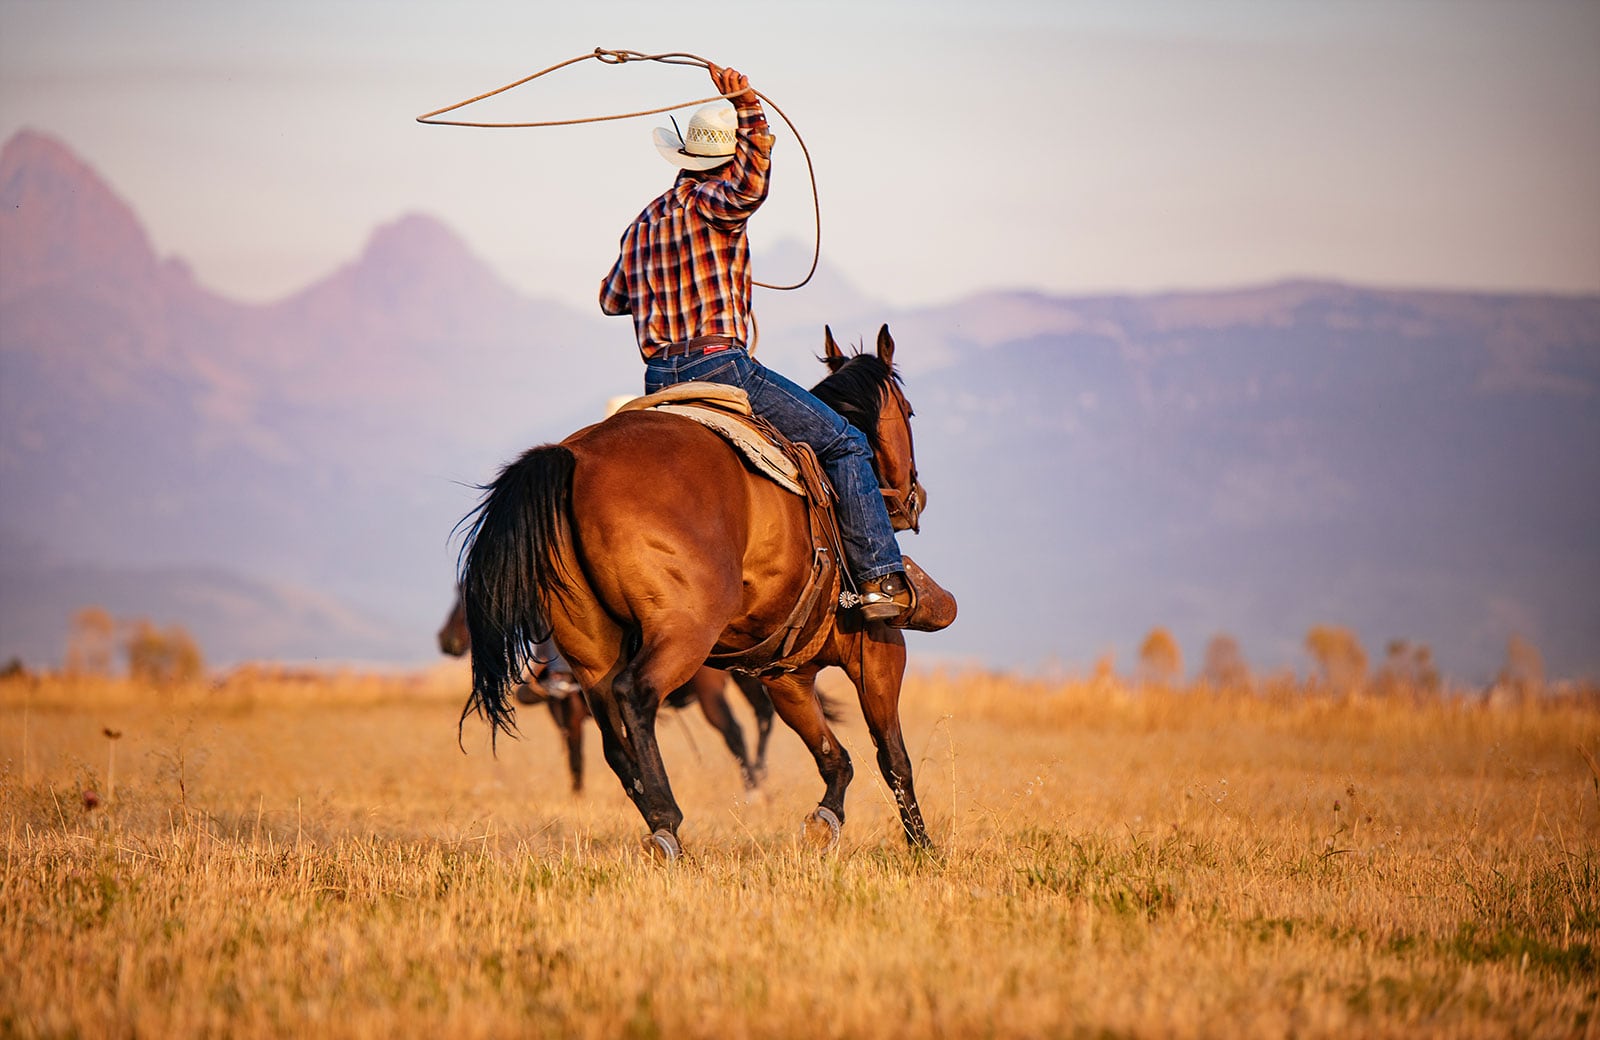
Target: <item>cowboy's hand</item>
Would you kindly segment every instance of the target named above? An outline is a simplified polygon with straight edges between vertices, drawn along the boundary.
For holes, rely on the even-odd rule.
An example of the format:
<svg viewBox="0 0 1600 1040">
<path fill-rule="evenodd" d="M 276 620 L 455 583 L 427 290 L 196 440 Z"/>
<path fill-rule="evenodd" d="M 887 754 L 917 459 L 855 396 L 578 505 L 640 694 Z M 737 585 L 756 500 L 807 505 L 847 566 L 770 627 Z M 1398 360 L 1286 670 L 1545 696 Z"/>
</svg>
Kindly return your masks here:
<svg viewBox="0 0 1600 1040">
<path fill-rule="evenodd" d="M 713 63 L 708 65 L 711 78 L 719 93 L 727 96 L 738 107 L 746 107 L 758 104 L 758 99 L 750 87 L 748 77 L 734 69 L 721 67 Z"/>
</svg>

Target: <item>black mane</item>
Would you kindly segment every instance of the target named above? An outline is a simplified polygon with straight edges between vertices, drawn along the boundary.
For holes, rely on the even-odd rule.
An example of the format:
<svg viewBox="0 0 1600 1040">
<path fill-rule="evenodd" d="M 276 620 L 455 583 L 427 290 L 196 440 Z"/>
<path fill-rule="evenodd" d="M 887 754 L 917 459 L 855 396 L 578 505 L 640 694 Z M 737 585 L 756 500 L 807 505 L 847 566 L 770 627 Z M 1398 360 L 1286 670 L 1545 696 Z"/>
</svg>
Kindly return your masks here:
<svg viewBox="0 0 1600 1040">
<path fill-rule="evenodd" d="M 874 453 L 878 450 L 877 422 L 885 389 L 890 382 L 899 383 L 901 376 L 875 354 L 857 353 L 813 387 L 812 393 L 836 411 L 852 425 L 864 433 Z"/>
</svg>

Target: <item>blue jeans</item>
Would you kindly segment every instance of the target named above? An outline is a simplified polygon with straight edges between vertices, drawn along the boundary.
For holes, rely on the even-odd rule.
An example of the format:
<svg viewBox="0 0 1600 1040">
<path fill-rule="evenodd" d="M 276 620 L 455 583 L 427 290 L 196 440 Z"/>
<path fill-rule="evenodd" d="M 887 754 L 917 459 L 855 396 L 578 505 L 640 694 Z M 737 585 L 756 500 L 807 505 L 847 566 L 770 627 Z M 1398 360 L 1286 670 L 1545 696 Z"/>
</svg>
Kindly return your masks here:
<svg viewBox="0 0 1600 1040">
<path fill-rule="evenodd" d="M 871 449 L 865 435 L 808 391 L 751 358 L 744 349 L 732 348 L 709 354 L 646 361 L 645 393 L 685 381 L 706 381 L 742 387 L 748 395 L 752 409 L 790 439 L 807 444 L 815 452 L 838 497 L 837 514 L 850 572 L 859 582 L 877 578 L 903 569 L 901 556 L 872 465 Z"/>
</svg>

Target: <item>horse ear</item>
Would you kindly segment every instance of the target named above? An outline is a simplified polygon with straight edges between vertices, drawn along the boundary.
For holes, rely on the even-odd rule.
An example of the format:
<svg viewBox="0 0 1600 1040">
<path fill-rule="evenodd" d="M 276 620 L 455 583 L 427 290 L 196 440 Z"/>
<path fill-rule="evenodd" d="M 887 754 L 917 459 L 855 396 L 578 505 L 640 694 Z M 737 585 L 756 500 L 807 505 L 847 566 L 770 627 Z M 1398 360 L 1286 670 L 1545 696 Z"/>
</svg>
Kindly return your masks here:
<svg viewBox="0 0 1600 1040">
<path fill-rule="evenodd" d="M 825 352 L 823 360 L 832 371 L 843 364 L 846 360 L 833 337 L 830 326 L 825 325 Z"/>
<path fill-rule="evenodd" d="M 877 356 L 888 366 L 892 367 L 892 363 L 895 345 L 888 326 L 884 324 L 880 329 L 877 342 Z"/>
</svg>

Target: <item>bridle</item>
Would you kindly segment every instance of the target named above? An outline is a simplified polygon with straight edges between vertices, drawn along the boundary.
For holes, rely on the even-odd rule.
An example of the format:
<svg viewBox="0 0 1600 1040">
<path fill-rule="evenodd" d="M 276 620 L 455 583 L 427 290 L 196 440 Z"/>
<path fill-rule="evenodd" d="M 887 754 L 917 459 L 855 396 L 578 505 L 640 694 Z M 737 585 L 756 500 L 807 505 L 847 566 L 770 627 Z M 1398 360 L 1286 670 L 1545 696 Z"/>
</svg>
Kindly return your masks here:
<svg viewBox="0 0 1600 1040">
<path fill-rule="evenodd" d="M 879 487 L 894 530 L 910 530 L 917 533 L 920 529 L 920 514 L 927 502 L 927 494 L 918 478 L 910 421 L 911 409 L 899 388 L 892 379 L 885 382 L 885 395 L 893 405 L 906 432 L 909 460 L 907 479 L 904 487 L 896 487 L 886 484 L 880 467 L 878 473 Z"/>
</svg>

